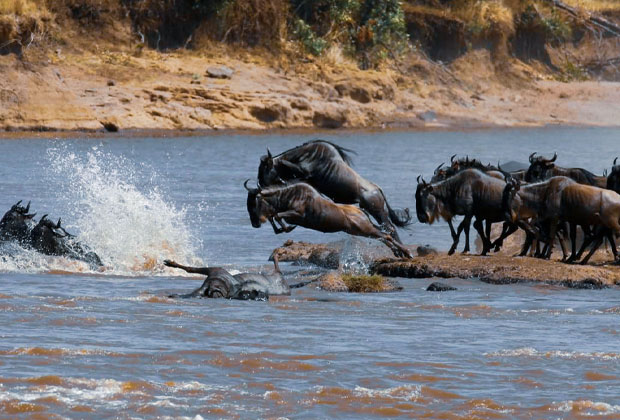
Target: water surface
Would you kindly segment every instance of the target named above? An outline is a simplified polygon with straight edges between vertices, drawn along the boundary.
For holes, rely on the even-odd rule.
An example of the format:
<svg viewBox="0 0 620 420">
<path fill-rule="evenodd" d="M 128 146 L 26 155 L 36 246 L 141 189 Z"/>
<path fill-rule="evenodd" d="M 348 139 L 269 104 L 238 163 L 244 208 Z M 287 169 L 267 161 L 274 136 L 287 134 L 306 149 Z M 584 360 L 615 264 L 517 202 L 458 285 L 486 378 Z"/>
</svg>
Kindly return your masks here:
<svg viewBox="0 0 620 420">
<path fill-rule="evenodd" d="M 310 138 L 306 135 L 221 135 L 210 137 L 152 139 L 0 140 L 0 208 L 3 212 L 19 199 L 31 200 L 34 211 L 63 219 L 63 224 L 99 253 L 108 267 L 104 273 L 91 273 L 81 264 L 20 251 L 15 258 L 0 257 L 0 413 L 10 418 L 150 418 L 154 417 L 215 418 L 517 418 L 620 418 L 620 289 L 574 290 L 541 285 L 487 285 L 474 279 L 449 281 L 460 290 L 442 295 L 423 290 L 434 280 L 400 279 L 404 292 L 372 295 L 326 293 L 310 288 L 295 290 L 293 296 L 262 302 L 167 299 L 168 293 L 189 291 L 200 284 L 200 279 L 160 267 L 163 257 L 196 264 L 225 265 L 241 271 L 264 265 L 272 249 L 286 240 L 335 241 L 344 235 L 310 232 L 299 228 L 287 235 L 274 235 L 269 225 L 253 230 L 246 214 L 243 180 L 255 177 L 258 159 L 268 146 L 275 154 Z M 414 208 L 415 177 L 422 173 L 429 179 L 435 167 L 454 153 L 479 157 L 488 162 L 515 160 L 525 162 L 532 150 L 550 155 L 557 150 L 560 164 L 585 167 L 600 175 L 616 155 L 620 129 L 554 129 L 411 133 L 350 133 L 322 136 L 359 152 L 354 161 L 359 172 L 382 186 L 392 206 Z M 450 239 L 447 226 L 414 224 L 400 235 L 408 243 L 427 243 L 446 249 Z M 301 268 L 287 265 L 287 278 L 296 282 Z"/>
</svg>

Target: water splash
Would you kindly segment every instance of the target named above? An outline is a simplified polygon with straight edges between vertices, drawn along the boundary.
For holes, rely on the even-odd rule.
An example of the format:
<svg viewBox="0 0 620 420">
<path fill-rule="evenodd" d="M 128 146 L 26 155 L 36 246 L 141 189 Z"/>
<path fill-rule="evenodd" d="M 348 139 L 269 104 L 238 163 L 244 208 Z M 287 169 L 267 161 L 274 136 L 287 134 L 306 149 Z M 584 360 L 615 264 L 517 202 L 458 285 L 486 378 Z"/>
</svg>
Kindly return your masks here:
<svg viewBox="0 0 620 420">
<path fill-rule="evenodd" d="M 164 273 L 164 269 L 159 263 L 164 259 L 178 259 L 195 264 L 203 264 L 196 256 L 201 244 L 193 235 L 185 221 L 186 209 L 179 209 L 167 202 L 158 185 L 158 177 L 155 171 L 143 165 L 138 165 L 125 157 L 104 152 L 94 147 L 88 153 L 78 154 L 69 150 L 67 146 L 59 146 L 48 150 L 50 178 L 59 184 L 56 189 L 62 192 L 63 218 L 66 213 L 67 226 L 77 234 L 77 239 L 94 250 L 113 274 L 135 275 Z"/>
</svg>

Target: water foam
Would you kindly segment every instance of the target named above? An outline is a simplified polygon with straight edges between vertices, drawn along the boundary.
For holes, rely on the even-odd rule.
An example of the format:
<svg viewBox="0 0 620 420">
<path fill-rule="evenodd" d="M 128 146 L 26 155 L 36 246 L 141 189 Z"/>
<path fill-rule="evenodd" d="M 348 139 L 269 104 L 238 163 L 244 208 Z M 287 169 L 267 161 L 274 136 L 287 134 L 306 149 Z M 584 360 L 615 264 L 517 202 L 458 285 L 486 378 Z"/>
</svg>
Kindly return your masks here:
<svg viewBox="0 0 620 420">
<path fill-rule="evenodd" d="M 57 189 L 62 192 L 62 205 L 65 209 L 68 229 L 77 233 L 77 239 L 97 252 L 106 267 L 111 267 L 106 272 L 113 274 L 133 275 L 165 273 L 159 263 L 164 259 L 178 259 L 199 265 L 204 264 L 196 256 L 201 241 L 193 236 L 186 222 L 186 209 L 180 209 L 167 202 L 158 185 L 158 176 L 154 170 L 143 165 L 138 165 L 125 157 L 106 153 L 94 146 L 89 152 L 79 155 L 62 146 L 49 149 L 47 154 L 49 162 L 48 170 L 59 185 Z"/>
</svg>

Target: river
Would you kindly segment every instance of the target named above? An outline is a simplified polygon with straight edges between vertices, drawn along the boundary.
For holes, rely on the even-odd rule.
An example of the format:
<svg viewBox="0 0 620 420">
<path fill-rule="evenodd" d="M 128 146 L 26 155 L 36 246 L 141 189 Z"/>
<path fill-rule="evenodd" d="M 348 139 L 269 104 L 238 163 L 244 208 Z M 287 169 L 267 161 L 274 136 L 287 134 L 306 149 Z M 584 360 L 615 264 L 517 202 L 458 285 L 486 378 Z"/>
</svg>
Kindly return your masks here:
<svg viewBox="0 0 620 420">
<path fill-rule="evenodd" d="M 167 294 L 193 290 L 202 279 L 160 266 L 164 257 L 195 265 L 221 265 L 237 271 L 266 265 L 271 251 L 288 239 L 324 242 L 346 238 L 340 234 L 322 234 L 301 229 L 277 237 L 268 225 L 256 230 L 249 224 L 242 181 L 255 178 L 259 157 L 269 148 L 275 154 L 314 137 L 283 133 L 259 135 L 231 134 L 186 138 L 0 139 L 0 211 L 4 212 L 18 200 L 32 200 L 32 211 L 62 219 L 65 228 L 98 252 L 107 268 L 95 273 L 82 264 L 23 250 L 0 258 L 0 418 L 292 418 L 357 419 L 363 418 L 540 419 L 620 418 L 620 289 L 576 290 L 538 284 L 490 285 L 474 280 L 445 280 L 459 289 L 455 292 L 433 293 L 424 290 L 434 279 L 399 279 L 403 292 L 367 295 L 330 293 L 307 287 L 267 302 L 168 299 Z M 421 173 L 428 179 L 437 165 L 454 154 L 480 158 L 485 162 L 525 161 L 533 150 L 550 156 L 557 150 L 559 165 L 584 167 L 600 175 L 619 152 L 620 129 L 545 128 L 541 129 L 452 132 L 324 133 L 320 136 L 357 151 L 354 161 L 358 172 L 382 186 L 392 207 L 414 207 L 415 178 Z M 424 225 L 416 222 L 400 234 L 405 242 L 447 248 L 451 238 L 446 224 Z M 284 264 L 287 278 L 294 282 L 300 267 Z"/>
</svg>

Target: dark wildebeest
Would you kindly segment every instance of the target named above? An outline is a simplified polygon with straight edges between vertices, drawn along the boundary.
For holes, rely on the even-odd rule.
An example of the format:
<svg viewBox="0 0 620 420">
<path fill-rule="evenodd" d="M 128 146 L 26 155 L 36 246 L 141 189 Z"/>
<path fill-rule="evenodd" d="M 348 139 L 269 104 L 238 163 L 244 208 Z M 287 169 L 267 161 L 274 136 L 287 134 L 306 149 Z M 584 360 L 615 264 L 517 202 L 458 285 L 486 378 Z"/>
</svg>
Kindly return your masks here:
<svg viewBox="0 0 620 420">
<path fill-rule="evenodd" d="M 99 268 L 103 265 L 98 255 L 94 252 L 85 249 L 80 243 L 76 241 L 74 236 L 68 233 L 61 225 L 60 219 L 55 223 L 49 220 L 45 214 L 30 233 L 29 245 L 34 249 L 46 255 L 61 256 L 85 262 L 93 269 Z"/>
<path fill-rule="evenodd" d="M 253 228 L 258 228 L 268 220 L 271 224 L 275 233 L 290 232 L 297 225 L 322 232 L 345 232 L 352 235 L 376 238 L 386 244 L 397 257 L 412 257 L 407 249 L 388 234 L 372 223 L 367 213 L 355 206 L 335 203 L 323 196 L 310 185 L 302 182 L 281 187 L 260 188 L 249 188 L 247 184 L 248 180 L 243 185 L 248 190 L 247 208 Z"/>
<path fill-rule="evenodd" d="M 606 188 L 616 192 L 620 194 L 620 165 L 617 165 L 617 156 L 613 162 L 612 168 L 607 178 Z"/>
<path fill-rule="evenodd" d="M 509 208 L 509 216 L 513 221 L 515 218 L 532 216 L 549 222 L 549 230 L 548 241 L 554 238 L 559 223 L 566 222 L 570 224 L 570 231 L 572 243 L 572 253 L 569 262 L 577 260 L 588 245 L 592 243 L 591 251 L 580 263 L 585 264 L 601 244 L 605 236 L 610 240 L 613 254 L 617 258 L 614 236 L 620 234 L 620 195 L 612 191 L 592 186 L 580 184 L 571 179 L 564 177 L 554 177 L 547 181 L 518 188 L 518 183 L 507 183 L 507 199 L 503 208 Z M 580 251 L 576 253 L 576 226 L 581 226 L 587 234 Z M 590 225 L 595 227 L 594 235 L 588 235 Z M 548 258 L 552 244 L 549 244 Z"/>
<path fill-rule="evenodd" d="M 464 219 L 458 228 L 455 239 L 448 253 L 453 254 L 457 247 L 461 232 L 465 230 L 467 244 L 464 252 L 469 252 L 469 228 L 472 217 L 476 218 L 474 225 L 480 236 L 483 243 L 482 255 L 486 255 L 493 245 L 485 233 L 481 222 L 486 220 L 491 223 L 504 222 L 504 215 L 501 208 L 503 191 L 505 186 L 505 182 L 475 169 L 466 169 L 447 179 L 436 183 L 427 183 L 423 180 L 418 185 L 416 191 L 416 209 L 419 222 L 432 224 L 439 216 L 448 221 L 456 215 L 463 215 Z M 500 243 L 518 228 L 510 223 L 509 227 L 495 243 Z"/>
<path fill-rule="evenodd" d="M 534 239 L 543 239 L 546 244 L 541 256 L 549 258 L 552 249 L 551 244 L 554 239 L 549 236 L 551 230 L 550 226 L 559 210 L 561 190 L 568 185 L 577 183 L 568 177 L 553 177 L 545 181 L 521 186 L 521 182 L 506 173 L 506 185 L 503 192 L 502 205 L 506 220 L 518 224 L 526 233 L 526 238 L 520 256 L 526 255 Z M 563 242 L 560 238 L 563 253 L 566 260 L 566 254 Z M 573 256 L 575 251 L 573 245 Z"/>
<path fill-rule="evenodd" d="M 170 260 L 165 260 L 164 265 L 170 267 L 179 268 L 189 273 L 194 273 L 206 275 L 207 277 L 204 282 L 199 288 L 188 294 L 180 295 L 171 295 L 168 297 L 189 298 L 197 297 L 218 298 L 223 298 L 245 300 L 267 300 L 270 295 L 290 295 L 290 289 L 283 277 L 278 265 L 277 257 L 274 255 L 274 272 L 269 274 L 249 273 L 244 273 L 233 275 L 223 268 L 219 267 L 192 267 L 184 266 Z"/>
<path fill-rule="evenodd" d="M 395 240 L 400 241 L 394 225 L 401 227 L 407 226 L 411 219 L 408 209 L 394 209 L 390 207 L 384 194 L 380 187 L 359 175 L 351 166 L 351 158 L 347 152 L 353 152 L 325 140 L 313 140 L 274 156 L 268 151 L 267 155 L 261 157 L 258 172 L 259 186 L 263 188 L 274 186 L 281 186 L 288 183 L 302 181 L 310 185 L 336 203 L 345 204 L 357 204 L 371 215 Z"/>
<path fill-rule="evenodd" d="M 21 244 L 25 244 L 28 242 L 30 232 L 34 226 L 33 218 L 36 214 L 28 214 L 30 207 L 30 201 L 26 207 L 21 206 L 21 200 L 14 204 L 10 209 L 2 218 L 0 221 L 0 240 L 12 241 L 16 241 Z"/>
<path fill-rule="evenodd" d="M 543 181 L 554 176 L 564 176 L 572 179 L 581 184 L 594 186 L 602 188 L 606 187 L 607 181 L 606 177 L 601 176 L 597 176 L 590 172 L 582 168 L 564 168 L 556 166 L 554 162 L 557 160 L 557 152 L 552 159 L 547 159 L 542 156 L 535 157 L 536 153 L 532 153 L 529 158 L 530 166 L 525 175 L 525 182 L 534 182 Z"/>
</svg>

